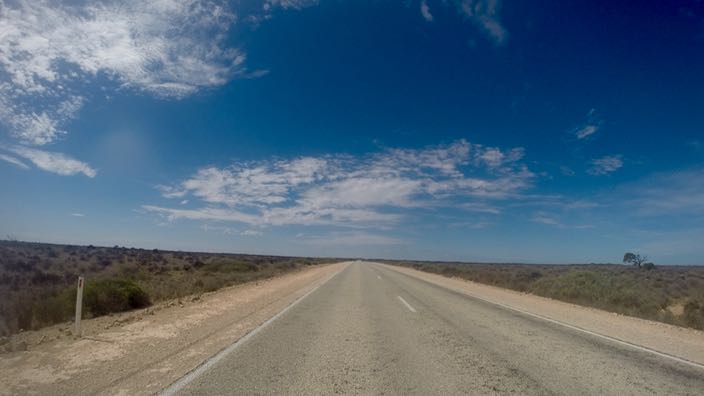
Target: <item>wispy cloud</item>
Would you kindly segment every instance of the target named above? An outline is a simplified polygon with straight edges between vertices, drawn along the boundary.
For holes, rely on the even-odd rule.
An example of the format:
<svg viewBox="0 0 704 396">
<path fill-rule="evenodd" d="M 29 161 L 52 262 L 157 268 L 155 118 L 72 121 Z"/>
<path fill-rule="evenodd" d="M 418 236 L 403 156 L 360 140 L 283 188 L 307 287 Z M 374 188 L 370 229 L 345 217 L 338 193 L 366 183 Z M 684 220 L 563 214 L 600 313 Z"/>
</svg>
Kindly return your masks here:
<svg viewBox="0 0 704 396">
<path fill-rule="evenodd" d="M 619 169 L 623 166 L 623 161 L 621 155 L 613 155 L 609 156 L 605 156 L 591 161 L 591 167 L 586 171 L 592 175 L 603 175 L 611 173 Z"/>
<path fill-rule="evenodd" d="M 421 14 L 426 21 L 431 22 L 434 20 L 433 16 L 430 11 L 429 7 L 426 0 L 422 0 L 420 6 L 420 8 Z"/>
<path fill-rule="evenodd" d="M 179 198 L 184 197 L 187 193 L 187 191 L 183 189 L 171 186 L 161 185 L 157 185 L 155 188 L 161 192 L 162 196 L 169 198 Z"/>
<path fill-rule="evenodd" d="M 0 154 L 0 160 L 2 160 L 14 165 L 21 169 L 22 169 L 26 170 L 31 168 L 26 164 L 17 158 L 15 157 L 3 154 Z"/>
<path fill-rule="evenodd" d="M 656 174 L 637 182 L 625 184 L 617 189 L 616 194 L 618 201 L 623 203 L 629 210 L 640 216 L 666 216 L 681 215 L 693 221 L 700 221 L 704 216 L 704 169 L 699 168 L 681 171 Z M 625 201 L 622 197 L 629 197 Z"/>
<path fill-rule="evenodd" d="M 264 10 L 268 11 L 276 7 L 279 7 L 285 9 L 290 9 L 299 10 L 311 6 L 317 5 L 319 2 L 319 0 L 265 0 L 263 6 Z"/>
<path fill-rule="evenodd" d="M 383 235 L 364 232 L 332 232 L 326 235 L 300 236 L 298 239 L 299 242 L 312 245 L 321 246 L 375 246 L 398 245 L 407 243 L 400 239 Z"/>
<path fill-rule="evenodd" d="M 508 33 L 499 20 L 499 13 L 501 6 L 501 0 L 455 0 L 458 7 L 459 12 L 473 22 L 477 26 L 486 33 L 488 37 L 498 45 L 505 43 L 508 38 Z"/>
<path fill-rule="evenodd" d="M 97 171 L 84 162 L 79 161 L 61 153 L 47 151 L 20 146 L 13 146 L 6 149 L 23 158 L 31 162 L 40 169 L 60 175 L 66 176 L 79 174 L 83 174 L 91 178 L 96 177 Z"/>
<path fill-rule="evenodd" d="M 546 213 L 546 212 L 539 211 L 534 213 L 531 218 L 531 221 L 537 223 L 551 226 L 563 229 L 587 229 L 594 228 L 594 226 L 590 224 L 570 224 L 570 222 L 566 223 L 557 218 L 555 215 Z"/>
<path fill-rule="evenodd" d="M 532 215 L 531 221 L 542 224 L 556 226 L 562 226 L 562 224 L 555 218 L 543 212 L 537 212 Z"/>
<path fill-rule="evenodd" d="M 74 217 L 85 217 L 85 214 L 81 213 L 71 213 L 70 215 Z"/>
<path fill-rule="evenodd" d="M 480 221 L 476 222 L 470 221 L 464 221 L 462 222 L 457 222 L 449 223 L 449 227 L 460 228 L 479 229 L 483 229 L 488 227 L 492 225 L 490 222 Z"/>
<path fill-rule="evenodd" d="M 464 203 L 457 205 L 457 207 L 470 212 L 486 213 L 491 214 L 499 214 L 502 212 L 498 207 L 490 205 L 486 203 L 480 202 L 470 202 L 468 203 Z"/>
<path fill-rule="evenodd" d="M 201 225 L 200 227 L 203 231 L 210 232 L 217 232 L 228 235 L 235 235 L 237 232 L 237 230 L 230 227 L 207 224 L 208 223 Z"/>
<path fill-rule="evenodd" d="M 165 98 L 181 98 L 204 88 L 218 86 L 239 75 L 246 76 L 244 52 L 225 46 L 226 32 L 237 17 L 219 0 L 172 0 L 150 1 L 126 0 L 63 3 L 43 0 L 0 2 L 0 125 L 24 145 L 45 145 L 55 141 L 67 133 L 67 123 L 76 117 L 89 98 L 83 87 L 99 79 L 112 81 L 115 89 L 129 89 Z M 80 172 L 92 177 L 96 174 L 90 167 L 60 154 L 21 149 L 22 153 L 39 167 L 60 174 L 73 174 Z"/>
<path fill-rule="evenodd" d="M 191 177 L 172 186 L 158 188 L 166 198 L 183 198 L 187 196 L 200 200 L 206 207 L 188 210 L 150 205 L 142 207 L 148 211 L 160 214 L 172 220 L 183 218 L 191 219 L 236 221 L 254 225 L 318 224 L 348 226 L 385 226 L 402 220 L 404 209 L 460 205 L 469 210 L 495 214 L 499 211 L 485 201 L 506 199 L 531 186 L 534 175 L 521 161 L 524 154 L 522 149 L 502 150 L 460 140 L 451 144 L 417 149 L 387 149 L 381 152 L 361 156 L 333 155 L 234 164 L 226 168 L 208 167 L 199 170 Z"/>
<path fill-rule="evenodd" d="M 599 131 L 602 125 L 602 121 L 598 115 L 596 109 L 591 109 L 588 113 L 583 122 L 579 125 L 571 130 L 570 133 L 580 140 L 586 139 Z"/>
</svg>

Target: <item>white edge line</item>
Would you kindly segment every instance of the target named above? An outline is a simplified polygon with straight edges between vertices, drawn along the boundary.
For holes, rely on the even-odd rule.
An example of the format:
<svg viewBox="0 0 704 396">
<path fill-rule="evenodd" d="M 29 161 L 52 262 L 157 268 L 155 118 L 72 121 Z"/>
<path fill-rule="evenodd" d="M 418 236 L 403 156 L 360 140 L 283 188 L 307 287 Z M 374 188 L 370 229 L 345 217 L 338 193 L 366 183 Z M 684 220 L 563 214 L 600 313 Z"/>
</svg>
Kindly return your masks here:
<svg viewBox="0 0 704 396">
<path fill-rule="evenodd" d="M 609 336 L 598 333 L 557 320 L 537 314 L 526 311 L 481 297 L 461 289 L 446 286 L 431 282 L 432 283 L 439 286 L 497 306 L 533 317 L 580 332 L 604 339 L 645 352 L 669 359 L 704 370 L 704 365 L 699 363 L 642 346 L 625 341 Z M 399 295 L 399 299 L 405 302 Z M 399 271 L 396 272 L 404 273 Z"/>
<path fill-rule="evenodd" d="M 407 301 L 400 296 L 397 296 L 400 301 L 412 312 L 417 312 Z"/>
<path fill-rule="evenodd" d="M 268 326 L 296 305 L 340 273 L 347 267 L 345 267 L 334 274 L 294 301 L 272 317 L 267 320 L 259 326 L 240 338 L 234 343 L 226 347 L 203 362 L 198 366 L 160 392 L 159 395 L 164 396 L 170 396 L 175 395 L 205 372 L 227 356 L 262 330 Z"/>
</svg>

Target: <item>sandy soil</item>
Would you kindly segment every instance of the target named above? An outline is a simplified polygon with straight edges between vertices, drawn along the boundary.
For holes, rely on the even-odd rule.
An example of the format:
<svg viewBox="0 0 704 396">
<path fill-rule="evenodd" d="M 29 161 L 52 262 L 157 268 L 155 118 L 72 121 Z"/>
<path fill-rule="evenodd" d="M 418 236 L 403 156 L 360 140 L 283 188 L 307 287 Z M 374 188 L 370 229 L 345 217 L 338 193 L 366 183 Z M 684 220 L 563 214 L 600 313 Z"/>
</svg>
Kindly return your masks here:
<svg viewBox="0 0 704 396">
<path fill-rule="evenodd" d="M 704 332 L 700 331 L 613 313 L 554 300 L 538 296 L 473 282 L 458 278 L 452 278 L 396 266 L 384 265 L 384 267 L 448 288 L 523 311 L 532 313 L 603 335 L 611 337 L 704 365 Z"/>
<path fill-rule="evenodd" d="M 206 359 L 241 337 L 343 268 L 346 263 L 313 267 L 272 279 L 235 286 L 189 299 L 170 301 L 146 309 L 83 321 L 84 335 L 80 340 L 70 335 L 70 323 L 17 335 L 9 342 L 19 351 L 0 355 L 0 395 L 23 394 L 152 394 L 159 391 L 197 366 Z"/>
</svg>

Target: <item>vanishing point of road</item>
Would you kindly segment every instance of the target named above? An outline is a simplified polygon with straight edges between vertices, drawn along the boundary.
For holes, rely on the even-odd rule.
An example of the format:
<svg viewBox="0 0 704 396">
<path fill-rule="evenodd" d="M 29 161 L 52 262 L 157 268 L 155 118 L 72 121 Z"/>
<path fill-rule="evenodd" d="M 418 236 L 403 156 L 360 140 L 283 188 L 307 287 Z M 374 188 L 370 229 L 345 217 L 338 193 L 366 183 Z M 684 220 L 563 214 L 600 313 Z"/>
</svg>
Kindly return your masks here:
<svg viewBox="0 0 704 396">
<path fill-rule="evenodd" d="M 674 395 L 704 395 L 704 370 L 514 311 L 440 287 L 373 263 L 353 263 L 282 314 L 170 388 L 166 393 L 191 394 L 303 395 L 354 394 L 442 395 L 467 394 L 509 394 L 532 395 L 560 394 L 601 395 L 636 395 L 651 394 Z"/>
</svg>

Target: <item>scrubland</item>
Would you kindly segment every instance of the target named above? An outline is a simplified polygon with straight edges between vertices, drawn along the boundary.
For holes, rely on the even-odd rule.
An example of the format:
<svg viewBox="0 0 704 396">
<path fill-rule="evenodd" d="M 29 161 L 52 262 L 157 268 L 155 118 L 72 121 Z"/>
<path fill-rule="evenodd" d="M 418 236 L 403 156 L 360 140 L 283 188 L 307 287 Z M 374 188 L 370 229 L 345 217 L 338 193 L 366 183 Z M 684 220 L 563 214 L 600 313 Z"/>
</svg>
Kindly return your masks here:
<svg viewBox="0 0 704 396">
<path fill-rule="evenodd" d="M 84 317 L 94 317 L 147 306 L 155 302 L 188 296 L 194 296 L 230 285 L 267 278 L 306 266 L 335 261 L 330 259 L 204 253 L 152 250 L 118 247 L 73 246 L 9 241 L 0 241 L 0 336 L 10 335 L 22 330 L 38 329 L 45 326 L 70 320 L 74 315 L 77 277 L 81 275 L 86 279 L 84 295 Z"/>
<path fill-rule="evenodd" d="M 623 265 L 551 265 L 450 263 L 407 261 L 384 261 L 388 263 L 491 285 L 618 313 L 698 329 L 704 329 L 704 266 L 658 266 L 651 270 Z"/>
</svg>

